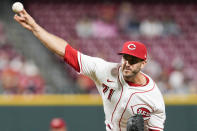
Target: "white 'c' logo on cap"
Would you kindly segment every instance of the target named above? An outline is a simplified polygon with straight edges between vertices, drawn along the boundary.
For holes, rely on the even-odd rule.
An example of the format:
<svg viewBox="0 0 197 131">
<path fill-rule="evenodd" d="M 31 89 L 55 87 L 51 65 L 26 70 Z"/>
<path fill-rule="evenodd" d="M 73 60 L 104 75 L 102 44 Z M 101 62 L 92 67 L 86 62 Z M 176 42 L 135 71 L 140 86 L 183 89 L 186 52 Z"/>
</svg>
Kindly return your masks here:
<svg viewBox="0 0 197 131">
<path fill-rule="evenodd" d="M 136 49 L 136 45 L 132 44 L 129 44 L 128 47 L 129 50 L 135 50 Z"/>
</svg>

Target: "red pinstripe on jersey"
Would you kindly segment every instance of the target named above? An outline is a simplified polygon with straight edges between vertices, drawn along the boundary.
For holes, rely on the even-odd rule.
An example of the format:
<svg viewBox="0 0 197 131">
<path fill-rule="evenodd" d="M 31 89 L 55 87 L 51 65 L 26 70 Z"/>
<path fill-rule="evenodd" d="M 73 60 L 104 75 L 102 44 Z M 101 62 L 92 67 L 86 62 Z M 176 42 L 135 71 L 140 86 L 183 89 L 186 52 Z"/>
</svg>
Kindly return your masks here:
<svg viewBox="0 0 197 131">
<path fill-rule="evenodd" d="M 138 93 L 145 93 L 153 90 L 154 89 L 155 85 L 155 82 L 153 87 L 153 88 L 152 88 L 149 90 L 142 92 L 138 92 L 132 93 L 130 97 L 124 110 L 119 121 L 119 125 L 120 131 L 121 131 L 120 123 L 125 112 L 127 108 L 128 104 L 130 101 L 132 97 L 133 96 Z"/>
<path fill-rule="evenodd" d="M 122 98 L 123 88 L 122 83 L 120 81 L 120 77 L 119 79 L 120 76 L 118 74 L 118 79 L 122 89 L 121 92 L 120 98 L 119 99 L 115 107 L 111 117 L 111 123 L 113 120 L 113 116 L 116 109 L 119 103 L 121 98 Z M 119 66 L 119 68 L 118 71 L 120 68 Z"/>
</svg>

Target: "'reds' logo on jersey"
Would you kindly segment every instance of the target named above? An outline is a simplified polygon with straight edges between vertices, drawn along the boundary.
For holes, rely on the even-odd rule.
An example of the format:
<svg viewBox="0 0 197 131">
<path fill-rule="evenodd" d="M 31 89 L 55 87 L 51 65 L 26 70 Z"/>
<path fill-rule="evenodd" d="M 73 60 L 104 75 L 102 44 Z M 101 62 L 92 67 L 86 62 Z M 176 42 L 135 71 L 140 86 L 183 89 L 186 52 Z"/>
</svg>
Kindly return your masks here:
<svg viewBox="0 0 197 131">
<path fill-rule="evenodd" d="M 144 117 L 142 118 L 150 117 L 150 111 L 146 108 L 142 107 L 137 109 L 137 114 L 140 114 Z"/>
</svg>

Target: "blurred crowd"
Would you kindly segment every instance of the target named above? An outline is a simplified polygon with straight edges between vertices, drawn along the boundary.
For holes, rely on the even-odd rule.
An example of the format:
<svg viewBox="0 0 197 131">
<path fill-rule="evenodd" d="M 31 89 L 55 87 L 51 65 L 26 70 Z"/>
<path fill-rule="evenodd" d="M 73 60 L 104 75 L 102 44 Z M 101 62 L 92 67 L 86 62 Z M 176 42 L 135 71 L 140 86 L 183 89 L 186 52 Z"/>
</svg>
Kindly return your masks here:
<svg viewBox="0 0 197 131">
<path fill-rule="evenodd" d="M 104 4 L 100 7 L 99 11 L 100 9 L 99 15 L 95 16 L 93 15 L 87 14 L 83 16 L 78 21 L 76 25 L 76 31 L 78 36 L 84 38 L 92 38 L 90 37 L 99 38 L 106 38 L 119 37 L 120 34 L 125 34 L 129 36 L 133 36 L 140 35 L 151 38 L 161 36 L 178 35 L 182 32 L 181 31 L 179 27 L 176 23 L 174 19 L 171 15 L 167 15 L 166 17 L 158 18 L 150 14 L 148 18 L 141 20 L 134 14 L 138 13 L 134 11 L 131 3 L 127 2 L 123 2 L 119 7 L 115 6 L 112 4 Z"/>
<path fill-rule="evenodd" d="M 103 5 L 100 9 L 99 15 L 95 16 L 89 15 L 82 16 L 76 24 L 76 32 L 78 36 L 83 39 L 94 38 L 109 38 L 125 36 L 132 37 L 141 36 L 149 39 L 158 38 L 162 38 L 160 37 L 166 38 L 171 36 L 175 37 L 180 35 L 182 33 L 181 29 L 175 20 L 173 16 L 169 14 L 164 17 L 159 18 L 151 15 L 151 14 L 145 19 L 140 20 L 135 14 L 137 13 L 133 8 L 131 3 L 124 2 L 118 6 L 119 7 L 109 4 Z M 161 64 L 154 59 L 154 56 L 150 56 L 148 63 L 144 70 L 144 72 L 151 76 L 155 80 L 163 94 L 190 94 L 197 93 L 197 83 L 193 76 L 187 72 L 184 72 L 184 63 L 182 59 L 177 56 L 173 61 L 169 60 L 170 63 L 172 63 L 170 67 L 167 68 L 162 66 Z M 78 84 L 80 85 L 82 92 L 89 93 L 96 93 L 95 88 L 93 82 L 87 78 L 81 78 L 84 76 L 78 76 Z M 149 55 L 151 54 L 149 51 Z"/>
<path fill-rule="evenodd" d="M 195 78 L 194 80 L 192 75 L 186 73 L 183 71 L 184 67 L 184 63 L 180 57 L 176 57 L 172 62 L 172 64 L 171 68 L 165 68 L 160 64 L 156 61 L 154 59 L 150 59 L 150 60 L 146 66 L 144 71 L 154 78 L 157 84 L 163 94 L 193 94 L 197 93 L 197 84 Z"/>
<path fill-rule="evenodd" d="M 108 3 L 99 5 L 99 13 L 96 15 L 92 12 L 85 14 L 81 15 L 76 22 L 74 27 L 76 35 L 81 40 L 92 39 L 96 40 L 103 39 L 111 39 L 126 36 L 126 41 L 130 38 L 138 38 L 143 37 L 148 39 L 161 38 L 175 37 L 179 36 L 183 33 L 182 29 L 170 13 L 164 17 L 160 18 L 150 14 L 146 19 L 141 19 L 136 16 L 136 13 L 131 3 L 124 2 L 116 6 L 113 4 Z M 32 60 L 26 60 L 25 57 L 15 51 L 13 47 L 9 44 L 8 44 L 6 36 L 3 29 L 3 24 L 0 23 L 0 76 L 1 92 L 8 94 L 37 94 L 44 93 L 45 88 L 45 84 L 44 80 L 40 74 L 39 68 L 36 65 Z M 185 72 L 184 70 L 185 66 L 183 61 L 184 60 L 177 56 L 175 59 L 168 61 L 171 63 L 170 67 L 165 67 L 156 60 L 149 51 L 149 56 L 148 63 L 145 68 L 144 72 L 151 76 L 155 80 L 163 94 L 190 94 L 197 93 L 197 83 L 193 76 L 192 70 Z M 71 70 L 71 76 L 76 82 L 78 89 L 78 93 L 98 93 L 94 83 L 88 77 L 81 75 L 73 75 L 73 72 Z M 101 57 L 105 59 L 106 55 L 102 51 L 97 53 L 97 56 Z M 72 47 L 79 46 L 74 44 L 76 43 L 72 39 L 73 43 Z"/>
<path fill-rule="evenodd" d="M 3 25 L 4 24 L 0 22 L 0 87 L 1 93 L 6 94 L 44 94 L 45 84 L 44 80 L 40 74 L 39 68 L 37 66 L 34 62 L 34 61 L 27 59 L 22 54 L 17 52 L 15 48 L 14 48 L 11 43 L 10 45 L 6 37 Z"/>
</svg>

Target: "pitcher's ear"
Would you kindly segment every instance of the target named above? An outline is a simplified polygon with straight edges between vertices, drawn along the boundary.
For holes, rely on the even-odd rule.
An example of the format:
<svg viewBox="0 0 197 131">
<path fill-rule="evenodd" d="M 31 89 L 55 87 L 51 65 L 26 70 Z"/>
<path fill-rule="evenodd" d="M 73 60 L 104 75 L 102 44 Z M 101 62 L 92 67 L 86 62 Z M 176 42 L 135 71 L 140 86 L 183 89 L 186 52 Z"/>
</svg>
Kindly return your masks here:
<svg viewBox="0 0 197 131">
<path fill-rule="evenodd" d="M 141 69 L 144 68 L 147 63 L 147 60 L 143 60 L 145 61 L 142 61 Z"/>
</svg>

